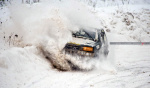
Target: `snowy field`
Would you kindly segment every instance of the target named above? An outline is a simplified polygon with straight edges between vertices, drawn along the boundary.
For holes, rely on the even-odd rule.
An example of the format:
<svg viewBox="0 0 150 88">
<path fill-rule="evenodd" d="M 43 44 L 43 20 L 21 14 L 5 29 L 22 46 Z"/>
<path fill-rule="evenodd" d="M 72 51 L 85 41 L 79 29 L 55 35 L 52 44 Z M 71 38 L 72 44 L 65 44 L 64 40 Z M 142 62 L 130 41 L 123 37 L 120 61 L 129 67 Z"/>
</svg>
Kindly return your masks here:
<svg viewBox="0 0 150 88">
<path fill-rule="evenodd" d="M 150 4 L 149 0 L 132 0 L 129 5 L 128 2 L 123 3 L 119 0 L 107 2 L 101 2 L 97 0 L 93 0 L 93 3 L 89 3 L 88 0 L 69 0 L 71 1 L 63 0 L 58 1 L 50 0 L 43 0 L 39 3 L 25 4 L 21 4 L 19 0 L 15 0 L 10 4 L 0 7 L 0 72 L 0 88 L 150 88 L 150 45 L 109 45 L 109 53 L 107 58 L 97 58 L 98 60 L 90 62 L 92 63 L 87 65 L 88 68 L 91 64 L 95 66 L 95 69 L 91 71 L 59 71 L 51 66 L 51 63 L 45 57 L 40 50 L 41 48 L 52 54 L 55 58 L 60 59 L 64 59 L 65 56 L 60 53 L 66 43 L 72 39 L 71 35 L 71 31 L 78 30 L 79 27 L 83 27 L 87 26 L 99 28 L 99 27 L 103 28 L 106 32 L 107 36 L 109 42 L 150 42 Z M 96 1 L 96 5 L 94 8 L 93 6 Z"/>
</svg>

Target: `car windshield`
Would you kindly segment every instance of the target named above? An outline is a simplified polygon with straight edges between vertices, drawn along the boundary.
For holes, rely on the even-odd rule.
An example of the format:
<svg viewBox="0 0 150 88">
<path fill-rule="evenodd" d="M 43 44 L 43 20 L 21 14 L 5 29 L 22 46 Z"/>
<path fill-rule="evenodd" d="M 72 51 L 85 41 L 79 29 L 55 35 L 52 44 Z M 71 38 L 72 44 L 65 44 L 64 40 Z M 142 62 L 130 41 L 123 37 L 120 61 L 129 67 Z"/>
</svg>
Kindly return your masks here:
<svg viewBox="0 0 150 88">
<path fill-rule="evenodd" d="M 74 33 L 73 32 L 73 37 L 83 38 L 86 39 L 93 40 L 94 42 L 95 36 L 95 32 L 91 31 L 86 31 L 88 30 L 84 31 L 86 30 L 82 30 L 78 31 Z"/>
</svg>

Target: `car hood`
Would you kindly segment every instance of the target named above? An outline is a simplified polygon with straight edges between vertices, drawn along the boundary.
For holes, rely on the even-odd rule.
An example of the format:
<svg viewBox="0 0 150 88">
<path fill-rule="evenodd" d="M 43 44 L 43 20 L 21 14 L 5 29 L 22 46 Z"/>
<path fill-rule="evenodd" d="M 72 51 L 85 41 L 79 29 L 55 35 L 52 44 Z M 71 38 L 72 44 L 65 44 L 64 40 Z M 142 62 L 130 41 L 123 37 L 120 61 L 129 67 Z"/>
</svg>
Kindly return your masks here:
<svg viewBox="0 0 150 88">
<path fill-rule="evenodd" d="M 71 42 L 70 43 L 82 45 L 85 45 L 94 46 L 95 42 L 91 40 L 88 39 L 78 38 L 73 37 Z"/>
</svg>

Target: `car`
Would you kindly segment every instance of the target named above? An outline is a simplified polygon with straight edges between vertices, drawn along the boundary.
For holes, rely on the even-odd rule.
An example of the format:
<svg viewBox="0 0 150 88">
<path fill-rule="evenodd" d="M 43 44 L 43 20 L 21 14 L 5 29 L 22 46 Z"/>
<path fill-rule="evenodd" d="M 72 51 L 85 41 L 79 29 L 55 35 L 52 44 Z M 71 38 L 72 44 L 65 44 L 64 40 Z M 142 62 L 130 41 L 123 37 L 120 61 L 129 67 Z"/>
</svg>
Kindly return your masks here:
<svg viewBox="0 0 150 88">
<path fill-rule="evenodd" d="M 102 54 L 103 52 L 103 55 L 107 56 L 109 52 L 108 47 L 107 39 L 105 31 L 103 29 L 91 28 L 86 29 L 80 28 L 80 30 L 78 31 L 72 32 L 72 41 L 68 42 L 65 46 L 64 49 L 66 54 L 67 53 L 72 55 L 76 55 L 86 57 L 86 56 L 89 57 L 95 57 L 99 56 L 100 52 L 100 50 Z M 102 50 L 100 49 L 104 49 Z"/>
</svg>

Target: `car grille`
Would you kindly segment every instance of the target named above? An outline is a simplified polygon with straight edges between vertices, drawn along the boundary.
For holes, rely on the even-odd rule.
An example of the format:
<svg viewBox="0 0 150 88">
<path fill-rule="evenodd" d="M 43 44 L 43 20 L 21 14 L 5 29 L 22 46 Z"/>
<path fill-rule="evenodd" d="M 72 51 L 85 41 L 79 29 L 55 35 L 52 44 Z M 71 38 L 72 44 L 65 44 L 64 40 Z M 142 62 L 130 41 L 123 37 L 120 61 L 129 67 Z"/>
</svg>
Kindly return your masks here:
<svg viewBox="0 0 150 88">
<path fill-rule="evenodd" d="M 69 49 L 76 50 L 80 50 L 80 46 L 79 46 L 72 44 L 67 44 L 65 47 L 65 49 Z"/>
<path fill-rule="evenodd" d="M 65 47 L 65 51 L 70 54 L 76 54 L 82 56 L 92 56 L 93 58 L 94 53 L 83 51 L 82 50 L 80 46 L 73 44 L 67 44 Z"/>
</svg>

